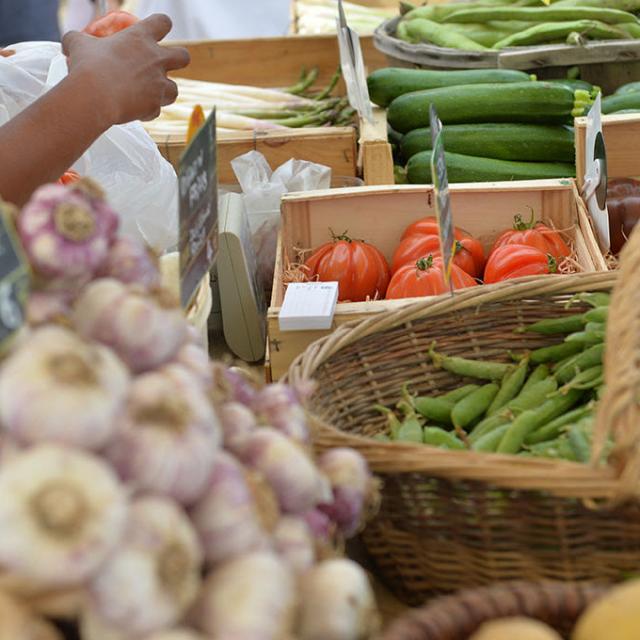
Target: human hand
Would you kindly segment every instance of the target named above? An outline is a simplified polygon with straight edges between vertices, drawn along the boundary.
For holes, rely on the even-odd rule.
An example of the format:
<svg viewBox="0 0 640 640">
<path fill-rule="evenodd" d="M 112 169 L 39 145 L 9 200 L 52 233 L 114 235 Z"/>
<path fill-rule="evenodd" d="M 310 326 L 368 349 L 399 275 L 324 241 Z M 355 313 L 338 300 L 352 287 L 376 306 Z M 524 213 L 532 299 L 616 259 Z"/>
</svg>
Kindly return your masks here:
<svg viewBox="0 0 640 640">
<path fill-rule="evenodd" d="M 151 120 L 159 115 L 161 107 L 173 103 L 177 97 L 177 85 L 167 77 L 167 72 L 183 68 L 189 64 L 190 58 L 186 49 L 179 47 L 161 47 L 157 43 L 168 34 L 172 27 L 171 20 L 164 14 L 155 14 L 116 34 L 105 38 L 98 38 L 77 32 L 69 32 L 63 39 L 63 51 L 67 55 L 70 75 L 83 76 L 83 82 L 95 97 L 97 115 L 104 119 L 106 126 L 138 120 Z"/>
<path fill-rule="evenodd" d="M 1 49 L 0 47 L 0 57 L 9 57 L 15 54 L 15 51 L 8 49 Z"/>
</svg>

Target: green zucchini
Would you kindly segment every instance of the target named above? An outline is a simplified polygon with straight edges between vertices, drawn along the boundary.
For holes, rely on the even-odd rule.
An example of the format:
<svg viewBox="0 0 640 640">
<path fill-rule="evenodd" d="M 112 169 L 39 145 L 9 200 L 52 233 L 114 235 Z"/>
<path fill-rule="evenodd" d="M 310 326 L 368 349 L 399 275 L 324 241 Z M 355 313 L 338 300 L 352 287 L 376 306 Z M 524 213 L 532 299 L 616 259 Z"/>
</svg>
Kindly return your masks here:
<svg viewBox="0 0 640 640">
<path fill-rule="evenodd" d="M 444 146 L 447 151 L 466 155 L 516 161 L 545 162 L 543 161 L 572 162 L 575 158 L 575 141 L 573 128 L 568 126 L 498 123 L 470 124 L 447 125 L 443 128 Z M 433 148 L 429 128 L 413 130 L 403 137 L 400 147 L 402 158 L 407 162 L 414 154 Z"/>
<path fill-rule="evenodd" d="M 449 182 L 484 182 L 575 177 L 575 168 L 573 164 L 565 163 L 539 162 L 517 162 L 465 155 L 446 152 L 447 173 Z M 412 156 L 407 165 L 407 177 L 410 184 L 431 184 L 431 151 L 425 151 Z"/>
<path fill-rule="evenodd" d="M 595 98 L 597 94 L 601 92 L 601 88 L 586 81 L 578 79 L 565 79 L 546 79 L 543 81 L 562 85 L 574 91 L 577 90 L 583 90 L 588 92 Z"/>
<path fill-rule="evenodd" d="M 428 70 L 397 68 L 390 67 L 377 70 L 370 74 L 367 80 L 371 100 L 379 106 L 386 107 L 397 97 L 411 92 L 459 85 L 517 83 L 527 82 L 531 80 L 531 75 L 521 71 L 503 69 L 485 69 L 450 71 Z"/>
<path fill-rule="evenodd" d="M 623 85 L 616 90 L 614 95 L 623 95 L 628 93 L 632 93 L 640 91 L 640 80 L 635 82 L 628 83 Z"/>
<path fill-rule="evenodd" d="M 602 113 L 607 114 L 619 112 L 623 110 L 636 109 L 640 109 L 640 92 L 636 91 L 604 97 L 602 101 Z"/>
<path fill-rule="evenodd" d="M 559 84 L 540 82 L 514 82 L 455 86 L 412 92 L 395 98 L 388 107 L 388 123 L 397 131 L 404 133 L 429 125 L 430 105 L 434 105 L 441 121 L 445 124 L 507 122 L 558 124 L 571 124 L 574 116 L 581 115 L 592 100 L 586 91 L 573 91 Z"/>
</svg>

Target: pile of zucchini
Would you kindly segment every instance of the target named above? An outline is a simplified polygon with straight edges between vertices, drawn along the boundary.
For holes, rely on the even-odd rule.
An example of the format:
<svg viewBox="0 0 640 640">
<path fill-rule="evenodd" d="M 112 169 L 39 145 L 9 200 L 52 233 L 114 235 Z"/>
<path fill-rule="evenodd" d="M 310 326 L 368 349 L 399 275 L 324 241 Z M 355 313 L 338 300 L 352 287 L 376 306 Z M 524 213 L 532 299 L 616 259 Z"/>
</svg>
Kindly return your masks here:
<svg viewBox="0 0 640 640">
<path fill-rule="evenodd" d="M 411 44 L 426 43 L 448 48 L 479 51 L 504 49 L 512 47 L 551 44 L 564 44 L 579 45 L 589 40 L 619 40 L 640 38 L 640 23 L 633 12 L 640 12 L 640 0 L 552 0 L 547 7 L 539 0 L 518 0 L 508 3 L 498 0 L 482 0 L 477 2 L 430 5 L 411 9 L 403 17 L 396 29 L 396 37 Z"/>
<path fill-rule="evenodd" d="M 386 68 L 374 72 L 367 78 L 371 101 L 387 109 L 390 142 L 395 146 L 397 163 L 407 168 L 397 179 L 419 184 L 431 183 L 431 138 L 429 128 L 429 106 L 434 105 L 443 124 L 448 176 L 450 182 L 471 182 L 575 177 L 575 160 L 573 118 L 582 115 L 591 105 L 598 88 L 579 80 L 565 80 L 542 82 L 522 71 L 499 69 L 450 71 Z"/>
<path fill-rule="evenodd" d="M 618 88 L 613 95 L 603 98 L 602 103 L 602 114 L 613 114 L 636 113 L 640 112 L 640 82 L 635 81 L 624 85 Z"/>
<path fill-rule="evenodd" d="M 573 461 L 586 462 L 590 460 L 594 412 L 603 391 L 603 358 L 609 295 L 605 293 L 593 293 L 576 296 L 592 308 L 579 314 L 544 320 L 522 328 L 521 331 L 563 337 L 563 342 L 515 356 L 516 363 L 473 360 L 442 355 L 433 346 L 429 354 L 434 365 L 461 377 L 461 386 L 441 396 L 412 396 L 406 386 L 395 410 L 380 406 L 375 407 L 388 418 L 387 431 L 375 437 L 380 440 L 422 443 L 446 449 L 565 459 Z M 483 382 L 469 383 L 470 378 Z"/>
</svg>

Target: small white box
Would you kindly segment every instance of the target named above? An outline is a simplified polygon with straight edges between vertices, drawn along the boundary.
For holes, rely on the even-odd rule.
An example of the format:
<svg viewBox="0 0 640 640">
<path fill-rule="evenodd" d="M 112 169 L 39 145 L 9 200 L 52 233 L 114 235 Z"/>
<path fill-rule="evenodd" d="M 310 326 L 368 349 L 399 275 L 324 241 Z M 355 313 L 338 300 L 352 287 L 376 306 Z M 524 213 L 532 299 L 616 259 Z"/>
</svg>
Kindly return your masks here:
<svg viewBox="0 0 640 640">
<path fill-rule="evenodd" d="M 279 327 L 281 331 L 326 330 L 331 328 L 338 297 L 338 282 L 311 282 L 309 283 L 290 283 L 287 287 L 283 303 L 279 315 Z"/>
</svg>

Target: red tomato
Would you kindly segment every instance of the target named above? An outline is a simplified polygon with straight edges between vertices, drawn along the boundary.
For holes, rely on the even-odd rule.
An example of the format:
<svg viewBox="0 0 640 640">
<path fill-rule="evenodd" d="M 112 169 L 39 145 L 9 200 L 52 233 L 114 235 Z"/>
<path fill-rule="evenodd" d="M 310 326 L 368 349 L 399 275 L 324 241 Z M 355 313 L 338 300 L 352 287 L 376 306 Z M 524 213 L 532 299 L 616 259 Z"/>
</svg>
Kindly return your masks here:
<svg viewBox="0 0 640 640">
<path fill-rule="evenodd" d="M 498 247 L 490 256 L 487 262 L 484 275 L 484 283 L 489 284 L 499 282 L 504 280 L 526 276 L 554 273 L 558 266 L 554 257 L 532 246 L 511 244 Z"/>
<path fill-rule="evenodd" d="M 525 222 L 519 214 L 514 217 L 514 222 L 513 229 L 503 232 L 494 243 L 491 252 L 495 251 L 499 247 L 512 244 L 523 245 L 534 247 L 546 254 L 552 255 L 556 260 L 560 260 L 565 257 L 569 256 L 571 252 L 559 233 L 540 222 L 535 222 L 532 215 L 531 221 Z"/>
<path fill-rule="evenodd" d="M 439 230 L 436 217 L 434 216 L 428 216 L 413 223 L 406 228 L 400 240 L 402 240 L 409 236 L 416 235 L 439 235 Z M 459 240 L 465 237 L 469 237 L 469 234 L 455 226 L 454 228 L 454 235 L 457 240 Z"/>
<path fill-rule="evenodd" d="M 448 292 L 449 288 L 444 279 L 444 263 L 441 257 L 429 256 L 418 260 L 414 263 L 402 266 L 394 274 L 387 290 L 387 299 L 395 299 L 413 297 L 435 296 Z M 453 263 L 451 270 L 451 282 L 454 289 L 459 289 L 474 286 L 478 284 L 470 275 Z"/>
<path fill-rule="evenodd" d="M 344 235 L 334 237 L 333 241 L 325 244 L 314 251 L 305 264 L 310 276 L 321 281 L 337 281 L 339 285 L 339 301 L 364 301 L 369 298 L 383 298 L 386 292 L 390 277 L 390 271 L 386 260 L 382 253 L 375 247 L 360 240 L 353 240 Z"/>
<path fill-rule="evenodd" d="M 401 241 L 394 254 L 391 268 L 393 273 L 406 264 L 415 264 L 418 259 L 426 255 L 441 256 L 440 241 L 438 235 L 413 235 L 405 238 Z M 482 246 L 475 238 L 468 237 L 457 240 L 453 263 L 476 279 L 481 276 L 484 263 L 484 255 Z"/>
<path fill-rule="evenodd" d="M 80 179 L 80 175 L 76 172 L 72 170 L 68 170 L 59 180 L 58 182 L 64 185 L 70 184 L 76 182 Z"/>
<path fill-rule="evenodd" d="M 95 37 L 105 37 L 113 35 L 129 27 L 138 22 L 138 18 L 130 13 L 125 11 L 112 11 L 95 20 L 84 29 L 84 32 Z"/>
</svg>

